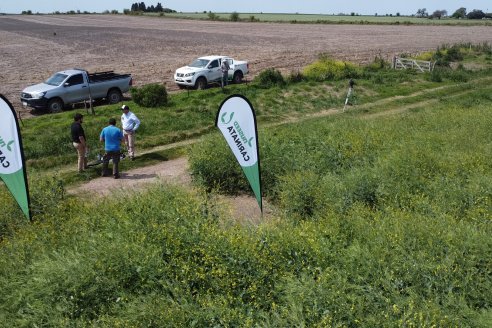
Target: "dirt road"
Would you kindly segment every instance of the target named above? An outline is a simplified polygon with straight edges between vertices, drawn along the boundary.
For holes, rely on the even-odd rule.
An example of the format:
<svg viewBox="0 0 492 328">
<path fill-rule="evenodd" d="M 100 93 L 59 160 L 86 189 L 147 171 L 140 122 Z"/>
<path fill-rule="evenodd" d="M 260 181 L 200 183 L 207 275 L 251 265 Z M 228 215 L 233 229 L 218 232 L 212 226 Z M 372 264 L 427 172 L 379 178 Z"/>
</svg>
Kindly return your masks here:
<svg viewBox="0 0 492 328">
<path fill-rule="evenodd" d="M 190 62 L 197 56 L 211 54 L 222 54 L 249 61 L 252 76 L 269 67 L 274 67 L 285 73 L 298 70 L 315 60 L 320 53 L 327 53 L 336 58 L 360 62 L 370 62 L 378 54 L 389 60 L 394 54 L 406 52 L 410 53 L 433 49 L 444 43 L 469 42 L 492 42 L 492 28 L 480 26 L 420 26 L 386 25 L 339 25 L 260 23 L 199 21 L 117 15 L 2 15 L 0 19 L 0 90 L 14 105 L 17 110 L 22 110 L 19 98 L 21 90 L 28 85 L 43 81 L 55 71 L 77 67 L 91 71 L 112 70 L 124 73 L 132 73 L 136 86 L 154 82 L 165 83 L 169 91 L 177 89 L 171 79 L 175 69 Z"/>
</svg>

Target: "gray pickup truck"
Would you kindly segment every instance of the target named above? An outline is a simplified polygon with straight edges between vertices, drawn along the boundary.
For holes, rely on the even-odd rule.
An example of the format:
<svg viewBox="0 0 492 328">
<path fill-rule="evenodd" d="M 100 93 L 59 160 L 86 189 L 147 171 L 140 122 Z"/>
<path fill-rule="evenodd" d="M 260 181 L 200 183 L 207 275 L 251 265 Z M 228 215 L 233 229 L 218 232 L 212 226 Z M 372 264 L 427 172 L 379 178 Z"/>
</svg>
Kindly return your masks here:
<svg viewBox="0 0 492 328">
<path fill-rule="evenodd" d="M 71 69 L 69 70 L 61 71 L 54 74 L 49 78 L 45 82 L 27 87 L 21 92 L 21 101 L 23 105 L 38 109 L 48 109 L 49 112 L 59 112 L 67 105 L 92 99 L 93 100 L 105 99 L 111 104 L 120 102 L 122 98 L 122 94 L 128 91 L 132 84 L 132 79 L 131 74 L 117 74 L 112 71 L 93 73 L 89 74 L 87 71 L 79 69 Z"/>
</svg>

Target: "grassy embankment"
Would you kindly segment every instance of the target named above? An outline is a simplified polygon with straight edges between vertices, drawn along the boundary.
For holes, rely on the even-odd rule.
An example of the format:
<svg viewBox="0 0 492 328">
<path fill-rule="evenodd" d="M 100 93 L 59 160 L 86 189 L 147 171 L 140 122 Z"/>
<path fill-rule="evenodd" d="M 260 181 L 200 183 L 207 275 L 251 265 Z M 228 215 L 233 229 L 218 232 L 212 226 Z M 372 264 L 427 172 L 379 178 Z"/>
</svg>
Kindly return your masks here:
<svg viewBox="0 0 492 328">
<path fill-rule="evenodd" d="M 0 191 L 2 236 L 0 244 L 0 322 L 13 326 L 208 326 L 275 327 L 298 326 L 410 326 L 490 326 L 492 319 L 492 252 L 492 174 L 491 99 L 490 70 L 450 72 L 446 71 L 425 75 L 369 69 L 357 79 L 357 105 L 342 115 L 329 115 L 329 108 L 341 108 L 346 90 L 346 81 L 301 82 L 265 89 L 249 85 L 231 87 L 230 92 L 239 92 L 251 99 L 258 113 L 264 194 L 278 207 L 277 217 L 256 227 L 236 225 L 205 191 L 192 192 L 169 186 L 157 186 L 139 194 L 101 199 L 91 204 L 82 204 L 75 198 L 66 198 L 58 182 L 63 172 L 53 181 L 41 155 L 32 157 L 30 170 L 41 178 L 32 183 L 36 222 L 28 225 L 5 190 Z M 155 124 L 142 130 L 139 141 L 149 147 L 210 131 L 216 109 L 224 96 L 218 89 L 173 96 L 170 107 L 149 109 L 135 107 L 136 113 Z M 197 179 L 207 188 L 227 193 L 233 189 L 232 181 L 249 190 L 221 138 L 214 132 L 190 150 L 190 161 Z M 71 113 L 61 113 L 24 122 L 26 137 L 51 122 L 50 128 L 65 136 Z M 85 122 L 87 126 L 100 124 L 120 111 L 110 106 Z M 48 156 L 73 159 L 73 149 L 59 147 Z M 180 134 L 164 125 L 172 117 L 180 122 L 175 125 Z M 25 141 L 27 148 L 35 155 L 33 141 Z M 490 66 L 490 51 L 480 61 Z M 192 133 L 205 123 L 210 127 L 198 133 Z M 303 121 L 280 124 L 294 117 Z"/>
</svg>

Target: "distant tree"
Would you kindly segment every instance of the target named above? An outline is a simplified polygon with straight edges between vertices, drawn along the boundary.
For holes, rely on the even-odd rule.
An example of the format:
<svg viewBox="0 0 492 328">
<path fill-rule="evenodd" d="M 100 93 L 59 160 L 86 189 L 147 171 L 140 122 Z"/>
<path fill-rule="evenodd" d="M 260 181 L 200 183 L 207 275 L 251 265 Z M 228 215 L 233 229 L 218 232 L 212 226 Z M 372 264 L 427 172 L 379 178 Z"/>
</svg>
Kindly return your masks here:
<svg viewBox="0 0 492 328">
<path fill-rule="evenodd" d="M 236 12 L 234 12 L 230 14 L 230 20 L 234 22 L 240 21 L 239 20 L 239 14 Z"/>
<path fill-rule="evenodd" d="M 133 3 L 131 7 L 131 11 L 134 12 L 138 11 L 139 9 L 138 3 Z"/>
<path fill-rule="evenodd" d="M 351 12 L 350 16 L 351 14 L 351 16 L 355 16 L 355 12 Z"/>
<path fill-rule="evenodd" d="M 162 4 L 158 2 L 155 8 L 155 11 L 158 12 L 162 12 L 163 10 Z"/>
<path fill-rule="evenodd" d="M 426 17 L 428 16 L 427 9 L 425 8 L 421 8 L 423 9 L 418 9 L 416 15 L 418 17 Z"/>
<path fill-rule="evenodd" d="M 397 17 L 400 17 L 400 13 L 398 11 L 396 14 Z"/>
<path fill-rule="evenodd" d="M 138 10 L 144 12 L 146 11 L 146 6 L 144 2 L 140 2 L 138 6 Z"/>
<path fill-rule="evenodd" d="M 432 15 L 431 14 L 432 18 L 442 19 L 441 18 L 446 16 L 447 15 L 447 11 L 445 10 L 438 10 L 434 11 Z"/>
<path fill-rule="evenodd" d="M 147 8 L 147 12 L 155 12 L 155 8 L 154 5 L 151 5 L 151 6 Z"/>
<path fill-rule="evenodd" d="M 484 12 L 481 10 L 473 9 L 475 10 L 473 10 L 467 14 L 467 18 L 470 19 L 481 19 L 485 17 L 486 16 Z"/>
<path fill-rule="evenodd" d="M 458 9 L 453 13 L 452 17 L 455 18 L 465 18 L 466 16 L 466 8 L 462 7 Z"/>
<path fill-rule="evenodd" d="M 207 15 L 209 20 L 217 20 L 218 18 L 218 16 L 214 13 L 210 11 L 209 12 Z"/>
<path fill-rule="evenodd" d="M 32 15 L 32 11 L 30 10 L 26 10 L 28 11 L 22 11 L 22 13 L 20 14 L 25 15 Z"/>
</svg>

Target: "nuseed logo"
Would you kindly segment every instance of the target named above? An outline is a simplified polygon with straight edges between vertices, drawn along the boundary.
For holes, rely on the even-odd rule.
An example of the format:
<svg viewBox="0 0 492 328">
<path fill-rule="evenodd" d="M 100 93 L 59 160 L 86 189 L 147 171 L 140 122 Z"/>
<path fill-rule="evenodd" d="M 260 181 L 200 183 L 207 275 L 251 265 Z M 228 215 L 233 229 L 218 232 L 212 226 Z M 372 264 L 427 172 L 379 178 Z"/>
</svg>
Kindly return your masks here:
<svg viewBox="0 0 492 328">
<path fill-rule="evenodd" d="M 245 145 L 249 146 L 249 148 L 253 148 L 252 142 L 255 138 L 253 137 L 248 138 L 243 131 L 240 125 L 237 121 L 234 121 L 233 124 L 227 127 L 229 134 L 237 148 L 243 159 L 246 163 L 251 159 L 248 153 L 248 149 L 246 149 Z M 234 116 L 234 112 L 230 113 L 228 121 L 226 123 L 225 119 L 228 113 L 224 112 L 221 116 L 221 120 L 224 124 L 228 125 L 232 120 Z"/>
<path fill-rule="evenodd" d="M 226 123 L 224 117 L 227 116 L 227 112 L 224 112 L 221 117 L 221 119 L 222 123 L 227 124 L 229 124 L 232 119 L 234 115 L 234 112 L 231 113 L 228 121 Z"/>
<path fill-rule="evenodd" d="M 8 141 L 10 142 L 5 142 L 3 138 L 0 135 L 0 164 L 3 168 L 7 168 L 10 166 L 10 162 L 8 160 L 7 155 L 9 155 L 5 153 L 5 147 L 8 152 L 12 152 L 12 147 L 14 143 L 14 140 Z"/>
</svg>

